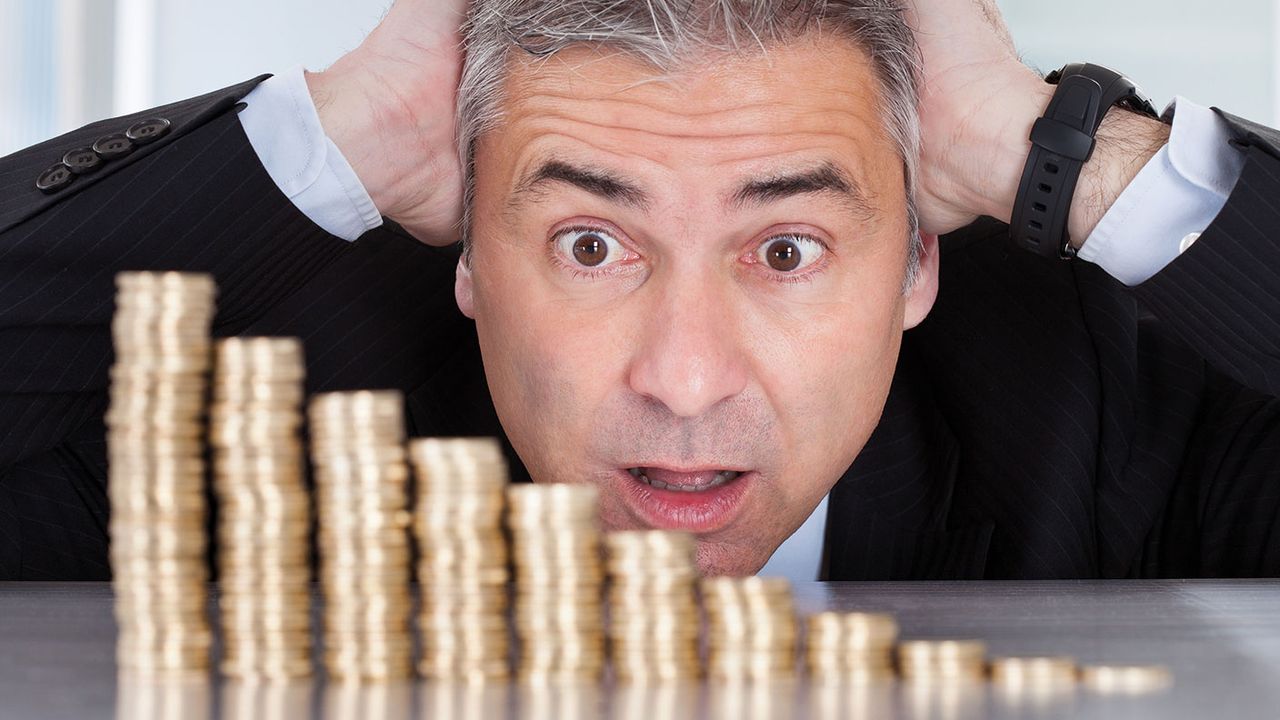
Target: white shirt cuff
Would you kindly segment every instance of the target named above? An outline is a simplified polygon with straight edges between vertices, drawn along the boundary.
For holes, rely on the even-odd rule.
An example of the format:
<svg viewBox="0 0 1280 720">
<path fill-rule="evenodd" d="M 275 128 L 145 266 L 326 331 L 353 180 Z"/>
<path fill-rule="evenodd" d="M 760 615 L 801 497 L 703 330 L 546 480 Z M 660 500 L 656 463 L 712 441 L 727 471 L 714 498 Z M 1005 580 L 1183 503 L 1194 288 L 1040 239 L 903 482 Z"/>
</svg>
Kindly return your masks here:
<svg viewBox="0 0 1280 720">
<path fill-rule="evenodd" d="M 335 236 L 351 241 L 382 224 L 381 216 L 356 174 L 335 144 L 325 135 L 301 67 L 295 67 L 260 84 L 243 99 L 248 106 L 240 112 L 239 117 L 250 143 L 273 181 L 298 209 L 318 226 Z"/>
<path fill-rule="evenodd" d="M 1178 96 L 1166 112 L 1176 109 L 1169 143 L 1149 161 L 1111 207 L 1082 246 L 1079 257 L 1098 265 L 1127 286 L 1138 285 L 1155 275 L 1194 243 L 1222 209 L 1243 168 L 1244 156 L 1228 144 L 1229 131 L 1222 119 L 1210 109 Z"/>
</svg>

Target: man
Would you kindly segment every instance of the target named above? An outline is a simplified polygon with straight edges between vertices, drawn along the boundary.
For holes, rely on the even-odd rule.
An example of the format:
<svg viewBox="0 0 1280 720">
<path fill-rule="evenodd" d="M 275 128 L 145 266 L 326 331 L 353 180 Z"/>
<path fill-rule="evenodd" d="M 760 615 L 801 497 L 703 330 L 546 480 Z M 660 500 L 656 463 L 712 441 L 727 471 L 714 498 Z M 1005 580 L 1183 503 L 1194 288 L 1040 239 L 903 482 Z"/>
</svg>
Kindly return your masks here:
<svg viewBox="0 0 1280 720">
<path fill-rule="evenodd" d="M 802 550 L 831 579 L 1275 574 L 1280 569 L 1278 409 L 1276 210 L 1266 199 L 1280 177 L 1274 132 L 1202 111 L 1221 141 L 1207 153 L 1236 187 L 1205 217 L 1178 218 L 1147 243 L 1143 184 L 1174 183 L 1179 175 L 1147 172 L 1176 150 L 1167 125 L 1119 110 L 1108 115 L 1071 205 L 1068 235 L 1084 261 L 1054 264 L 1007 247 L 1007 228 L 977 217 L 1010 218 L 1029 149 L 1028 134 L 1054 90 L 1019 64 L 991 2 L 919 0 L 911 18 L 924 67 L 917 131 L 912 38 L 894 1 L 564 4 L 547 0 L 480 0 L 470 9 L 464 70 L 454 39 L 462 4 L 400 0 L 365 44 L 323 73 L 257 81 L 122 121 L 107 121 L 0 162 L 0 302 L 5 319 L 0 395 L 12 424 L 0 444 L 0 576 L 105 577 L 103 427 L 113 273 L 125 268 L 209 270 L 220 280 L 218 334 L 293 334 L 306 339 L 312 388 L 403 387 L 414 434 L 505 434 L 535 480 L 597 483 L 607 527 L 680 527 L 697 533 L 704 572 L 754 573 L 807 518 L 825 519 L 824 544 Z M 90 174 L 72 178 L 51 161 L 98 139 L 104 152 L 68 154 L 61 165 Z M 112 157 L 109 136 L 129 128 L 130 156 Z M 461 219 L 465 254 L 421 246 L 453 243 Z M 1204 230 L 1182 253 L 1168 242 Z"/>
</svg>

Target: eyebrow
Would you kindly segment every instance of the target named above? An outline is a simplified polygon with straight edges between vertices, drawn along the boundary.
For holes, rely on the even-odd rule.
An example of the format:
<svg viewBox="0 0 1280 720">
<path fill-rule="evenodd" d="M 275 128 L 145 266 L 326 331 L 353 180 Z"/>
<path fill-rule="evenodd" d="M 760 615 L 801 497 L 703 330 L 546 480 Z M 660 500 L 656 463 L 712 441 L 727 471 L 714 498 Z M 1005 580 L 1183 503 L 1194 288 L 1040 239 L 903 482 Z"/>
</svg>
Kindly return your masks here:
<svg viewBox="0 0 1280 720">
<path fill-rule="evenodd" d="M 731 207 L 759 206 L 801 195 L 826 194 L 838 199 L 856 214 L 863 217 L 872 216 L 872 210 L 859 186 L 845 171 L 829 160 L 815 167 L 747 181 L 728 197 L 726 204 Z M 563 183 L 610 201 L 646 211 L 650 204 L 650 196 L 638 185 L 610 171 L 600 168 L 575 165 L 561 159 L 548 159 L 521 179 L 510 197 L 509 206 L 514 206 L 546 184 Z"/>
<path fill-rule="evenodd" d="M 647 209 L 649 202 L 647 194 L 636 185 L 606 170 L 576 166 L 560 159 L 552 159 L 544 162 L 533 172 L 526 175 L 517 185 L 512 195 L 512 204 L 533 193 L 539 186 L 555 182 L 569 185 L 614 202 L 631 206 L 642 210 Z"/>
<path fill-rule="evenodd" d="M 731 196 L 730 205 L 734 207 L 758 206 L 800 195 L 816 194 L 832 196 L 860 216 L 872 216 L 871 207 L 858 184 L 842 169 L 829 160 L 814 168 L 788 173 L 783 173 L 770 177 L 746 182 Z"/>
</svg>

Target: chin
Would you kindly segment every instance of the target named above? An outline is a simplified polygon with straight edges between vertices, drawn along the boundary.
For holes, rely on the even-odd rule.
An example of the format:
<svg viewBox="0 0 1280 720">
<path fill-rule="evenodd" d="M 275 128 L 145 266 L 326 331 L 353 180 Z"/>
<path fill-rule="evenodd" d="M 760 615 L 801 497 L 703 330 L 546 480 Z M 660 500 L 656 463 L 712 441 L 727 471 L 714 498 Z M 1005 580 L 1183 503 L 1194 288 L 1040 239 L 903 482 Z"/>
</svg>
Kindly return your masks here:
<svg viewBox="0 0 1280 720">
<path fill-rule="evenodd" d="M 723 576 L 748 576 L 756 574 L 766 563 L 770 554 L 757 549 L 715 541 L 700 540 L 697 546 L 696 563 L 703 577 Z"/>
</svg>

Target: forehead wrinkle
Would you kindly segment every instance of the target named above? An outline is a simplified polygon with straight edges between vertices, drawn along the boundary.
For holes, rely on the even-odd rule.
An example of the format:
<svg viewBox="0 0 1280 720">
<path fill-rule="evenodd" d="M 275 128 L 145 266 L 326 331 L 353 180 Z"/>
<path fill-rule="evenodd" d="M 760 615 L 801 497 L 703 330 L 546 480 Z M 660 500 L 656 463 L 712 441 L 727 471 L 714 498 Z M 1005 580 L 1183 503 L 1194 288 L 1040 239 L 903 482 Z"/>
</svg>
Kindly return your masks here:
<svg viewBox="0 0 1280 720">
<path fill-rule="evenodd" d="M 669 138 L 698 140 L 717 139 L 734 139 L 753 136 L 772 137 L 794 137 L 799 134 L 828 135 L 843 138 L 853 138 L 849 133 L 831 132 L 830 128 L 855 128 L 863 126 L 876 135 L 881 127 L 877 118 L 868 119 L 865 114 L 850 108 L 800 108 L 784 103 L 770 103 L 701 112 L 687 111 L 672 112 L 641 101 L 595 100 L 565 96 L 563 103 L 549 103 L 541 107 L 534 105 L 513 109 L 509 116 L 510 126 L 523 122 L 535 125 L 546 123 L 569 123 L 609 131 L 632 132 Z M 591 107 L 601 102 L 624 106 L 605 112 Z M 645 117 L 644 125 L 621 121 L 633 117 Z"/>
</svg>

